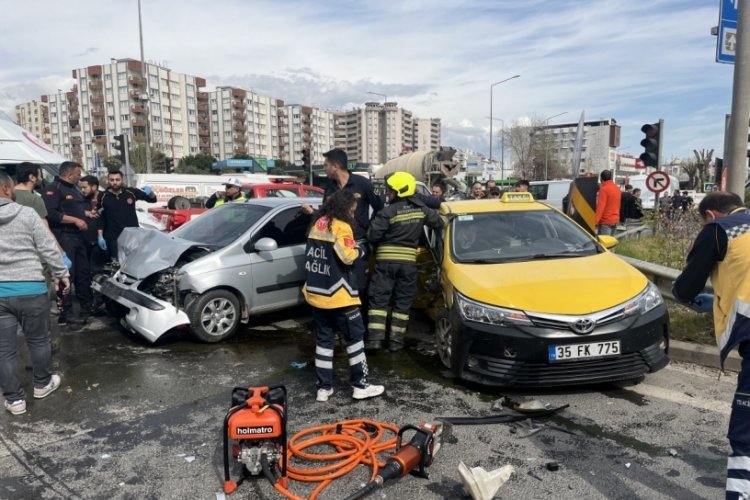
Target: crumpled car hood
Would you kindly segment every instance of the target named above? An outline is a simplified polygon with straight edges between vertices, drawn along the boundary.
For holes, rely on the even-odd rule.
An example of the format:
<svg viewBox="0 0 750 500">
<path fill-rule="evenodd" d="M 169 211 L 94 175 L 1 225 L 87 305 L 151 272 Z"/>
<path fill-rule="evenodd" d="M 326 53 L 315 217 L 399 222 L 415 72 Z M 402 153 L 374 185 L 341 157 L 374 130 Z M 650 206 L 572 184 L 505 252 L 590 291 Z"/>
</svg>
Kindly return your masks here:
<svg viewBox="0 0 750 500">
<path fill-rule="evenodd" d="M 156 272 L 173 266 L 184 252 L 192 247 L 199 247 L 203 245 L 174 237 L 156 230 L 137 228 L 125 228 L 118 239 L 118 257 L 120 264 L 120 270 L 126 274 L 137 279 L 142 279 Z"/>
</svg>

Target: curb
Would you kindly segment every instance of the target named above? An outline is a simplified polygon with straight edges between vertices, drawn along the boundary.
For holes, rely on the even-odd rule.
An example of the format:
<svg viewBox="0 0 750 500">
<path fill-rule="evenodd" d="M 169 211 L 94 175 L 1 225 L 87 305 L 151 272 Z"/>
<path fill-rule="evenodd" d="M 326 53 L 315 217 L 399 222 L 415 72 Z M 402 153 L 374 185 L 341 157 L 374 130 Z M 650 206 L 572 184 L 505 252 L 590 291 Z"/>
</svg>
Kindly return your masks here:
<svg viewBox="0 0 750 500">
<path fill-rule="evenodd" d="M 671 360 L 692 363 L 711 368 L 719 369 L 719 354 L 717 346 L 709 346 L 693 343 L 675 340 L 670 340 L 668 356 Z M 739 372 L 741 367 L 741 359 L 736 350 L 732 350 L 725 361 L 724 368 L 726 371 Z"/>
</svg>

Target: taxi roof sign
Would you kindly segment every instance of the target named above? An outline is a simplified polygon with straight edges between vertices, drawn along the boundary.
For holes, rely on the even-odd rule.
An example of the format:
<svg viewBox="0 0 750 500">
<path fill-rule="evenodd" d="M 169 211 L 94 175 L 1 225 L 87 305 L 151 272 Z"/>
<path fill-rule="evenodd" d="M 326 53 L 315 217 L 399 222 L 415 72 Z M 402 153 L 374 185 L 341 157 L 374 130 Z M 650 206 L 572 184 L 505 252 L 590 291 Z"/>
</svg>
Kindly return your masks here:
<svg viewBox="0 0 750 500">
<path fill-rule="evenodd" d="M 501 202 L 508 203 L 529 202 L 533 202 L 535 201 L 532 194 L 528 192 L 506 192 L 500 199 Z"/>
</svg>

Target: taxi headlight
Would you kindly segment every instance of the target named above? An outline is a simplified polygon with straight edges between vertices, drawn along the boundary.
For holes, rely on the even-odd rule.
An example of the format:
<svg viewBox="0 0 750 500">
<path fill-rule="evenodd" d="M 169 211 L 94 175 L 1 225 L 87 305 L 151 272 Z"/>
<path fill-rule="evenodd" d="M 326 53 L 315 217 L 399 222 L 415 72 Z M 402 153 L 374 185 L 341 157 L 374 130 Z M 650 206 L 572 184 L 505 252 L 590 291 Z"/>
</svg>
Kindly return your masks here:
<svg viewBox="0 0 750 500">
<path fill-rule="evenodd" d="M 624 315 L 644 314 L 652 310 L 663 303 L 663 298 L 659 290 L 653 283 L 649 282 L 646 288 L 634 298 L 624 304 Z"/>
<path fill-rule="evenodd" d="M 532 325 L 532 323 L 523 311 L 490 306 L 477 302 L 471 300 L 456 292 L 455 300 L 462 318 L 468 321 L 501 326 L 512 325 Z"/>
</svg>

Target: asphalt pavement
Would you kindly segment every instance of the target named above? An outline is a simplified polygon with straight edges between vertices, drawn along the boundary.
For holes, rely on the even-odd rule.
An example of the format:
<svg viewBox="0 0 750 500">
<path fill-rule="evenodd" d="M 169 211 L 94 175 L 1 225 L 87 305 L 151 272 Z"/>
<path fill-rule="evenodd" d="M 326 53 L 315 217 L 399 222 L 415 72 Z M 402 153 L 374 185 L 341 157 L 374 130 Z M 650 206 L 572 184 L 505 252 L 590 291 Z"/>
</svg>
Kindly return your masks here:
<svg viewBox="0 0 750 500">
<path fill-rule="evenodd" d="M 441 416 L 477 416 L 505 414 L 514 403 L 534 398 L 555 406 L 570 405 L 557 415 L 532 423 L 450 427 L 427 479 L 408 476 L 372 494 L 371 498 L 415 499 L 468 498 L 457 471 L 458 462 L 491 470 L 510 463 L 516 470 L 495 498 L 517 499 L 673 498 L 678 499 L 722 498 L 728 445 L 725 436 L 736 376 L 690 364 L 676 362 L 634 386 L 607 385 L 549 391 L 517 392 L 462 386 L 445 377 L 431 346 L 418 327 L 405 352 L 382 353 L 369 357 L 370 381 L 387 385 L 384 397 L 356 402 L 345 382 L 348 373 L 345 355 L 337 349 L 335 393 L 326 405 L 314 401 L 313 341 L 304 309 L 257 320 L 229 342 L 210 345 L 196 343 L 179 332 L 154 347 L 105 318 L 97 319 L 80 331 L 64 333 L 54 364 L 63 377 L 61 389 L 43 401 L 29 400 L 27 415 L 0 414 L 0 498 L 222 499 L 222 425 L 233 387 L 285 383 L 289 393 L 289 435 L 311 426 L 352 418 L 368 418 L 401 425 L 432 421 Z M 351 475 L 333 482 L 318 498 L 341 499 L 361 487 L 368 474 L 363 466 Z M 263 479 L 250 479 L 228 498 L 274 499 L 282 497 Z M 28 391 L 32 387 L 25 354 L 20 367 Z M 307 484 L 292 483 L 291 489 L 304 497 L 311 489 Z M 547 468 L 553 462 L 559 465 L 558 471 Z"/>
</svg>

